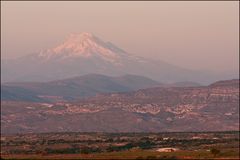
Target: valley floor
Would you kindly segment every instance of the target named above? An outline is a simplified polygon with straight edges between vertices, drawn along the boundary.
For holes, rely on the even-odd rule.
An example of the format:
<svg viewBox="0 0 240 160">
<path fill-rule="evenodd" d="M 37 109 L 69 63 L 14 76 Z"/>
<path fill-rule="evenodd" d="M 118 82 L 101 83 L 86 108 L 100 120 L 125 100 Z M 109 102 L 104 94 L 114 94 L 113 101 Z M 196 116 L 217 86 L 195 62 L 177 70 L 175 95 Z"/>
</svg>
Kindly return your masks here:
<svg viewBox="0 0 240 160">
<path fill-rule="evenodd" d="M 82 154 L 49 154 L 51 155 L 34 154 L 27 155 L 27 154 L 6 155 L 2 155 L 2 159 L 112 159 L 143 159 L 173 159 L 171 160 L 178 159 L 239 159 L 239 152 L 236 148 L 235 150 L 224 151 L 224 152 L 216 156 L 212 155 L 210 152 L 202 150 L 196 151 L 183 151 L 160 153 L 155 151 L 149 150 L 143 150 L 125 151 L 106 153 Z"/>
<path fill-rule="evenodd" d="M 31 134 L 3 135 L 1 137 L 1 158 L 4 159 L 239 159 L 239 131 L 233 131 L 231 132 L 207 132 L 195 133 L 191 132 L 173 133 L 53 133 Z"/>
</svg>

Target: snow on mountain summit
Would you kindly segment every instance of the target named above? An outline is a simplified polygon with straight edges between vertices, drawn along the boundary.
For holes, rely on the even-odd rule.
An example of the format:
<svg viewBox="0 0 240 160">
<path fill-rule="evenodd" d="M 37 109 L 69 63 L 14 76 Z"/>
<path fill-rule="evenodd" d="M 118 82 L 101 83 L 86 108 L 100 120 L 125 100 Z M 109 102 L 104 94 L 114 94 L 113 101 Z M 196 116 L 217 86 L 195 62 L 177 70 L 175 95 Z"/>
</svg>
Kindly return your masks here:
<svg viewBox="0 0 240 160">
<path fill-rule="evenodd" d="M 11 60 L 3 61 L 3 68 L 1 80 L 5 82 L 16 81 L 47 81 L 72 77 L 82 75 L 95 73 L 113 76 L 117 76 L 127 74 L 141 75 L 163 82 L 171 83 L 177 81 L 193 81 L 203 83 L 207 83 L 211 80 L 214 81 L 218 79 L 225 79 L 217 75 L 206 73 L 198 72 L 186 69 L 173 65 L 172 65 L 160 60 L 141 57 L 136 54 L 127 53 L 110 42 L 106 42 L 92 34 L 84 32 L 85 33 L 71 34 L 62 43 L 52 48 L 35 53 L 30 54 Z M 205 80 L 205 77 L 210 77 L 209 80 Z"/>
<path fill-rule="evenodd" d="M 121 56 L 123 56 L 127 54 L 126 52 L 120 49 L 111 43 L 109 42 L 105 42 L 94 35 L 90 33 L 84 32 L 82 33 L 74 34 L 70 34 L 66 40 L 61 44 L 51 49 L 49 49 L 45 51 L 40 52 L 39 57 L 41 57 L 47 60 L 52 59 L 62 60 L 68 58 L 78 58 L 76 57 L 90 58 L 95 57 L 103 59 L 110 62 L 114 62 L 119 61 L 120 58 L 121 60 Z"/>
</svg>

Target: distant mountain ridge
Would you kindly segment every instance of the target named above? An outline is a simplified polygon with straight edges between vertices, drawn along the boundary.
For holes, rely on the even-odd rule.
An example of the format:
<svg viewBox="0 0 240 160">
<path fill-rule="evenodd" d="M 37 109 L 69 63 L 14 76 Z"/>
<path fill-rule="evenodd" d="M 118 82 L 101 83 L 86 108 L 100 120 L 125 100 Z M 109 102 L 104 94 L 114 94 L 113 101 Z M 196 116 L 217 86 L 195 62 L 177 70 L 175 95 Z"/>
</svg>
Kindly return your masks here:
<svg viewBox="0 0 240 160">
<path fill-rule="evenodd" d="M 47 82 L 36 82 L 8 83 L 4 83 L 1 87 L 1 96 L 2 100 L 7 100 L 30 101 L 49 101 L 50 99 L 57 98 L 57 100 L 72 100 L 76 98 L 94 96 L 99 93 L 124 92 L 136 90 L 146 88 L 159 86 L 162 84 L 146 77 L 134 75 L 126 75 L 117 77 L 113 77 L 97 74 L 89 74 L 81 76 L 67 79 Z"/>
<path fill-rule="evenodd" d="M 2 60 L 1 73 L 1 78 L 2 82 L 36 81 L 50 81 L 88 74 L 102 74 L 110 76 L 119 76 L 127 74 L 131 74 L 145 76 L 157 81 L 168 83 L 183 81 L 188 81 L 199 82 L 204 84 L 208 84 L 219 79 L 230 78 L 229 76 L 222 75 L 186 69 L 155 59 L 153 60 L 137 56 L 138 55 L 131 54 L 118 47 L 110 42 L 106 42 L 92 34 L 84 32 L 85 33 L 72 34 L 62 43 L 49 49 L 42 50 L 42 51 L 18 58 L 10 60 Z"/>
</svg>

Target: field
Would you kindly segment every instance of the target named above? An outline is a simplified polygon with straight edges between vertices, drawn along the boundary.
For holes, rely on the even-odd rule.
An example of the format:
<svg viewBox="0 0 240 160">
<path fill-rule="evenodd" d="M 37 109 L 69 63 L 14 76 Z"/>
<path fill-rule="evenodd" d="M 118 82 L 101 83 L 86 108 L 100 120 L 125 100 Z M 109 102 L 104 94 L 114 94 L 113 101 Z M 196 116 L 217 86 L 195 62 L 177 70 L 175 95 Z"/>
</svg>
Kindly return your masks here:
<svg viewBox="0 0 240 160">
<path fill-rule="evenodd" d="M 171 133 L 53 133 L 31 134 L 5 135 L 1 135 L 1 158 L 6 159 L 239 159 L 239 132 L 203 132 L 195 133 L 191 132 Z"/>
</svg>

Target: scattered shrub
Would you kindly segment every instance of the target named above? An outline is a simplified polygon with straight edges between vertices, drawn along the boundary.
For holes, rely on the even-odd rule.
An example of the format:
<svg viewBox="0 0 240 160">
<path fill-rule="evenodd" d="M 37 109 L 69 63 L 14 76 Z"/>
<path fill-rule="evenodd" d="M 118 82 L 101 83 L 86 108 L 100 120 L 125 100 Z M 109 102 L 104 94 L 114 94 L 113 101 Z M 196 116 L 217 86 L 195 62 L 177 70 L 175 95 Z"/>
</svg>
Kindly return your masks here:
<svg viewBox="0 0 240 160">
<path fill-rule="evenodd" d="M 209 151 L 214 155 L 215 158 L 216 156 L 216 154 L 217 156 L 220 152 L 221 151 L 215 148 L 213 148 Z"/>
</svg>

